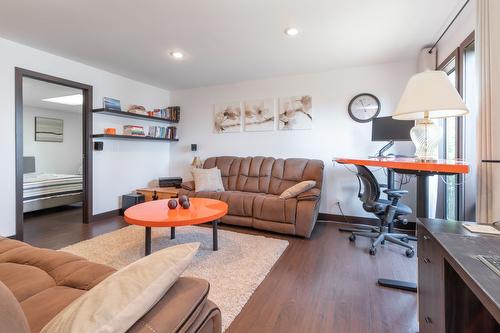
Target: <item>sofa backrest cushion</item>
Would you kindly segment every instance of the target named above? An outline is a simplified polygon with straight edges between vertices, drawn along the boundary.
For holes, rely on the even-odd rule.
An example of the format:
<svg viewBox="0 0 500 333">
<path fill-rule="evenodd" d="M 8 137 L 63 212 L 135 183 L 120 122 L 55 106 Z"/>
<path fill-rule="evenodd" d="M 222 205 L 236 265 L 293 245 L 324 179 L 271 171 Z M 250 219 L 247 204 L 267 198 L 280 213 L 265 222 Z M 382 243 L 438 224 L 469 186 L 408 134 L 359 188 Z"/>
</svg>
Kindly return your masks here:
<svg viewBox="0 0 500 333">
<path fill-rule="evenodd" d="M 319 160 L 299 158 L 277 159 L 270 157 L 246 157 L 222 156 L 220 157 L 213 157 L 206 159 L 203 168 L 210 168 L 216 167 L 220 169 L 225 190 L 230 191 L 239 191 L 279 195 L 288 188 L 302 181 L 309 180 L 314 180 L 316 183 L 316 188 L 321 189 L 323 176 L 324 163 Z"/>
</svg>

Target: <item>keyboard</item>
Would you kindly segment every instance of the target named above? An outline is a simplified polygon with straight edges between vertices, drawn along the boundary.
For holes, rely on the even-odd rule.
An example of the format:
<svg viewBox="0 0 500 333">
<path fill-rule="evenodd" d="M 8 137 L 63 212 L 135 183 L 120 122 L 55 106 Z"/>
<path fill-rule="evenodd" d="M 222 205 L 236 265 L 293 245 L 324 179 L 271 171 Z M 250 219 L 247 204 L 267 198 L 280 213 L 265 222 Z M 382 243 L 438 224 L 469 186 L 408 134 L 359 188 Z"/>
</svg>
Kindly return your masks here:
<svg viewBox="0 0 500 333">
<path fill-rule="evenodd" d="M 478 255 L 476 258 L 482 262 L 492 270 L 499 276 L 500 276 L 500 256 L 490 255 Z"/>
</svg>

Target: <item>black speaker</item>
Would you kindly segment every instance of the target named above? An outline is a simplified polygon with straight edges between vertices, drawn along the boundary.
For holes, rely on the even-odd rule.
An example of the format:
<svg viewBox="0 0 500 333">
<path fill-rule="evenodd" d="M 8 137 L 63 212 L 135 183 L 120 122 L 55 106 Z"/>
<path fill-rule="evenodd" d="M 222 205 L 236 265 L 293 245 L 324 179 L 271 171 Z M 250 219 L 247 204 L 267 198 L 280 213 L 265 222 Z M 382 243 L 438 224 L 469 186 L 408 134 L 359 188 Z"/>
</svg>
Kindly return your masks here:
<svg viewBox="0 0 500 333">
<path fill-rule="evenodd" d="M 103 149 L 103 142 L 97 141 L 95 142 L 94 143 L 94 150 L 98 151 L 102 151 Z"/>
<path fill-rule="evenodd" d="M 123 212 L 127 209 L 137 204 L 145 202 L 145 196 L 142 194 L 132 193 L 130 194 L 122 195 L 122 208 L 121 213 L 123 216 Z"/>
</svg>

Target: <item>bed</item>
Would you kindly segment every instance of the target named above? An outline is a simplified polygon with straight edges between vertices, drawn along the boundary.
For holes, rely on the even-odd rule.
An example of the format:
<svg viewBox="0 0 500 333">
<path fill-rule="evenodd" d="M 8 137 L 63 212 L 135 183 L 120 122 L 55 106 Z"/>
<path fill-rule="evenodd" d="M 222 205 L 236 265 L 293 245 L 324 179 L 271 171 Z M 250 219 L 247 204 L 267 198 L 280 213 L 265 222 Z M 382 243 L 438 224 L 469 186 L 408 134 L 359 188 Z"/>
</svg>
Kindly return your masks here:
<svg viewBox="0 0 500 333">
<path fill-rule="evenodd" d="M 78 203 L 83 202 L 83 179 L 82 175 L 45 173 L 35 172 L 35 157 L 24 157 L 23 164 L 24 169 L 23 190 L 23 212 L 25 213 L 43 209 Z"/>
</svg>

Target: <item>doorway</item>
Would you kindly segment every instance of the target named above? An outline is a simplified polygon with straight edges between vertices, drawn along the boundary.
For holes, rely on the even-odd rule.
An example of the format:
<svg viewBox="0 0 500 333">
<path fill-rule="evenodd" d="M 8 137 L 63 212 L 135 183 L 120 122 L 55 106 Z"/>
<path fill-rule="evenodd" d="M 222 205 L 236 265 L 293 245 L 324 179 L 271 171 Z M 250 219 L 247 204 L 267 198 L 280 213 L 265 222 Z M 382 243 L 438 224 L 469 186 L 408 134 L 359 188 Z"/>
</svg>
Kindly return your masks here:
<svg viewBox="0 0 500 333">
<path fill-rule="evenodd" d="M 30 230 L 50 227 L 50 220 L 67 219 L 69 223 L 89 223 L 92 218 L 92 146 L 91 136 L 92 122 L 92 86 L 20 68 L 15 68 L 16 153 L 16 239 L 23 240 L 25 227 L 29 224 Z"/>
</svg>

